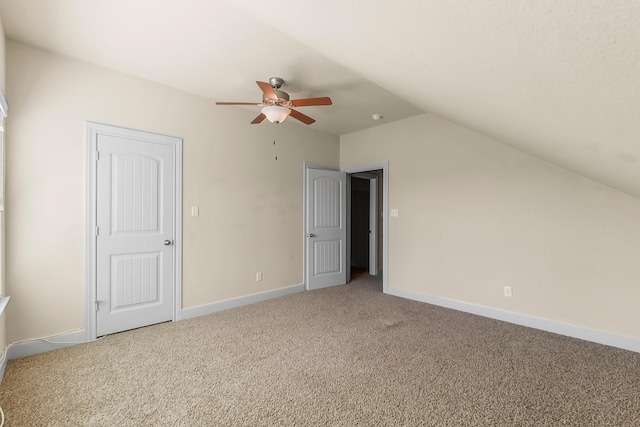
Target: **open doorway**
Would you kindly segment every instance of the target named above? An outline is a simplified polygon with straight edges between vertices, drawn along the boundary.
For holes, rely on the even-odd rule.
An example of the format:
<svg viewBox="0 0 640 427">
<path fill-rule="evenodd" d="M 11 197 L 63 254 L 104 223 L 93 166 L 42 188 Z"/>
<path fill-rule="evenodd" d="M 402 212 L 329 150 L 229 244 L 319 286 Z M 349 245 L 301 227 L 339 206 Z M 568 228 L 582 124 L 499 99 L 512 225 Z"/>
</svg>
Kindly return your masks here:
<svg viewBox="0 0 640 427">
<path fill-rule="evenodd" d="M 336 250 L 328 252 L 339 256 L 334 259 L 333 265 L 346 275 L 335 281 L 332 285 L 344 284 L 352 281 L 351 272 L 351 227 L 353 223 L 351 209 L 351 176 L 359 174 L 367 175 L 367 181 L 374 174 L 378 185 L 374 192 L 377 196 L 377 208 L 369 208 L 369 215 L 375 214 L 377 223 L 374 228 L 377 232 L 375 245 L 377 258 L 373 275 L 369 274 L 371 255 L 366 268 L 358 267 L 362 275 L 380 282 L 383 293 L 389 293 L 389 221 L 388 217 L 389 207 L 389 165 L 388 161 L 374 163 L 347 167 L 343 169 L 345 186 L 337 186 L 346 190 L 332 191 L 326 194 L 345 194 L 344 203 L 340 205 L 340 219 L 337 223 L 344 224 L 346 228 L 342 241 L 338 242 L 333 246 Z M 304 264 L 305 289 L 315 289 L 310 276 L 319 270 L 315 267 L 315 256 L 310 253 L 310 245 L 321 237 L 312 229 L 310 212 L 316 210 L 311 204 L 311 200 L 316 200 L 312 188 L 309 171 L 313 169 L 332 170 L 321 166 L 304 162 L 304 189 L 303 193 L 304 207 L 303 213 L 304 221 Z M 371 199 L 371 185 L 368 198 Z M 320 271 L 323 276 L 325 271 Z"/>
<path fill-rule="evenodd" d="M 382 207 L 383 193 L 383 169 L 376 169 L 349 174 L 350 191 L 349 200 L 350 210 L 349 214 L 350 230 L 350 240 L 349 253 L 350 257 L 351 280 L 362 278 L 364 274 L 382 280 L 381 269 L 383 256 L 382 252 L 383 244 L 383 223 L 382 219 L 383 211 Z"/>
</svg>

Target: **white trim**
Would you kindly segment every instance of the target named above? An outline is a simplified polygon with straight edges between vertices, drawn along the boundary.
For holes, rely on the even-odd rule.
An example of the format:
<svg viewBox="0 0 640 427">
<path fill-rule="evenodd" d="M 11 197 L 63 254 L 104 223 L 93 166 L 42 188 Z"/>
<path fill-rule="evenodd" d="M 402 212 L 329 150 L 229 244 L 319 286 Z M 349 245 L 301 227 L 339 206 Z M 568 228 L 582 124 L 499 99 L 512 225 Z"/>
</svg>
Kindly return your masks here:
<svg viewBox="0 0 640 427">
<path fill-rule="evenodd" d="M 94 340 L 87 340 L 85 330 L 80 330 L 43 338 L 35 338 L 14 343 L 8 346 L 6 353 L 9 360 L 25 357 L 46 352 L 93 341 Z"/>
<path fill-rule="evenodd" d="M 0 114 L 2 118 L 0 121 L 0 131 L 2 134 L 0 137 L 0 164 L 0 174 L 2 174 L 0 181 L 0 185 L 4 185 L 5 180 L 4 179 L 5 169 L 4 164 L 4 120 L 8 115 L 8 104 L 4 92 L 0 89 Z M 2 382 L 8 361 L 7 354 L 8 346 L 2 353 L 0 361 L 0 383 Z M 3 314 L 11 298 L 3 295 L 0 299 L 0 317 Z M 3 252 L 4 248 L 4 220 L 0 224 L 1 229 L 0 230 L 0 256 L 4 256 Z M 4 211 L 4 188 L 0 188 L 0 211 Z M 0 267 L 4 267 L 3 259 L 0 263 Z M 2 280 L 0 280 L 0 289 L 3 285 Z M 0 274 L 4 274 L 1 271 Z"/>
<path fill-rule="evenodd" d="M 8 113 L 9 107 L 5 96 L 3 91 L 1 89 L 0 92 L 0 113 L 4 118 L 8 117 Z"/>
<path fill-rule="evenodd" d="M 183 140 L 180 138 L 97 123 L 87 121 L 86 126 L 87 133 L 86 172 L 86 190 L 85 265 L 85 298 L 84 328 L 88 339 L 95 339 L 97 335 L 96 328 L 96 315 L 94 303 L 96 299 L 96 250 L 97 238 L 95 234 L 97 217 L 96 209 L 97 205 L 97 169 L 96 164 L 97 138 L 98 134 L 120 137 L 129 137 L 134 136 L 139 140 L 172 146 L 174 150 L 175 196 L 176 209 L 174 215 L 174 296 L 173 321 L 181 320 L 182 315 L 182 194 Z"/>
<path fill-rule="evenodd" d="M 383 188 L 383 237 L 383 255 L 382 259 L 383 279 L 383 293 L 389 293 L 389 219 L 389 162 L 387 161 L 376 163 L 349 167 L 343 169 L 347 174 L 351 174 L 376 170 L 382 170 L 383 172 L 382 182 Z"/>
<path fill-rule="evenodd" d="M 20 358 L 71 346 L 96 341 L 95 337 L 87 339 L 87 335 L 86 330 L 81 330 L 69 332 L 47 337 L 30 339 L 10 344 L 0 358 L 0 383 L 8 360 Z M 304 291 L 304 284 L 297 285 L 259 293 L 181 310 L 179 315 L 181 319 L 187 319 L 222 311 L 297 293 Z"/>
<path fill-rule="evenodd" d="M 351 239 L 352 219 L 352 190 L 351 186 L 352 182 L 350 175 L 345 173 L 346 177 L 346 213 L 345 218 L 346 222 L 345 226 L 346 226 L 345 260 L 346 274 L 346 284 L 348 284 L 352 281 L 351 274 L 352 260 L 351 256 L 352 248 L 351 250 L 352 243 Z"/>
<path fill-rule="evenodd" d="M 7 362 L 8 364 L 7 350 L 6 350 L 1 354 L 0 359 L 0 383 L 1 385 L 6 370 Z"/>
<path fill-rule="evenodd" d="M 302 168 L 303 176 L 303 193 L 302 191 L 303 198 L 302 202 L 303 208 L 302 233 L 302 249 L 303 255 L 302 259 L 303 277 L 303 281 L 304 289 L 306 290 L 308 285 L 307 272 L 307 258 L 306 249 L 307 219 L 306 221 L 307 213 L 307 204 L 306 200 L 307 196 L 307 169 L 313 164 L 305 161 Z"/>
<path fill-rule="evenodd" d="M 301 292 L 305 290 L 304 284 L 301 284 L 273 290 L 225 300 L 203 305 L 188 308 L 182 310 L 182 319 L 188 319 L 248 305 Z"/>
<path fill-rule="evenodd" d="M 388 288 L 386 292 L 391 295 L 477 315 L 506 322 L 570 337 L 640 353 L 640 339 L 620 335 L 587 328 L 522 314 L 441 297 L 434 296 L 422 293 L 395 288 Z"/>
<path fill-rule="evenodd" d="M 84 327 L 88 337 L 96 338 L 96 315 L 93 306 L 96 299 L 96 238 L 95 233 L 97 221 L 96 213 L 97 199 L 97 169 L 96 165 L 97 137 L 97 129 L 93 128 L 91 123 L 87 123 L 86 174 L 85 180 L 86 184 L 85 205 L 85 290 Z"/>
<path fill-rule="evenodd" d="M 369 274 L 375 276 L 378 272 L 378 263 L 379 265 L 378 256 L 378 226 L 379 222 L 378 218 L 380 213 L 378 198 L 378 178 L 376 177 L 369 180 L 370 188 L 369 196 L 370 200 L 369 212 L 370 216 L 369 239 Z"/>
<path fill-rule="evenodd" d="M 640 339 L 633 338 L 539 318 L 436 296 L 394 288 L 389 288 L 386 293 L 390 295 L 469 313 L 528 327 L 640 353 Z M 24 357 L 93 341 L 87 340 L 84 329 L 44 338 L 38 338 L 11 344 L 0 357 L 0 383 L 8 360 Z M 243 306 L 304 291 L 304 283 L 293 286 L 259 293 L 182 310 L 182 318 L 187 319 Z"/>
<path fill-rule="evenodd" d="M 182 237 L 183 221 L 183 161 L 183 140 L 180 138 L 176 138 L 176 144 L 174 146 L 175 162 L 174 166 L 175 182 L 174 194 L 176 206 L 174 217 L 174 231 L 175 235 L 174 244 L 175 249 L 174 254 L 174 300 L 173 321 L 178 321 L 182 319 L 182 255 L 183 241 Z"/>
<path fill-rule="evenodd" d="M 6 296 L 0 296 L 0 316 L 3 314 L 11 298 L 12 297 Z"/>
</svg>

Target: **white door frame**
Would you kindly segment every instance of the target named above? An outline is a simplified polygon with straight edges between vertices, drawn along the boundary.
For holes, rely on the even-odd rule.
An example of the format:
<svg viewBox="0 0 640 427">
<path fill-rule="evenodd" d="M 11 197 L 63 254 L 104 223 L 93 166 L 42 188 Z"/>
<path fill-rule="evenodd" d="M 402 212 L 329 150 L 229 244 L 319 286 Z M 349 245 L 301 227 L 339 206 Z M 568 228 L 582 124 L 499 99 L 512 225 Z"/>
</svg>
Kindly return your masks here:
<svg viewBox="0 0 640 427">
<path fill-rule="evenodd" d="M 388 293 L 389 285 L 389 253 L 388 244 L 389 240 L 388 236 L 389 222 L 388 218 L 389 206 L 389 164 L 388 160 L 383 162 L 375 163 L 344 168 L 343 171 L 349 174 L 353 174 L 372 171 L 375 170 L 382 170 L 383 172 L 382 182 L 383 188 L 383 216 L 382 220 L 383 230 L 382 241 L 383 251 L 382 258 L 383 280 L 383 293 Z M 350 248 L 349 232 L 347 235 L 348 248 Z M 350 196 L 349 194 L 348 200 L 350 200 Z"/>
<path fill-rule="evenodd" d="M 175 172 L 175 201 L 174 228 L 175 232 L 174 243 L 174 288 L 173 297 L 174 301 L 173 314 L 173 321 L 181 320 L 182 294 L 182 193 L 182 140 L 183 139 L 91 122 L 86 122 L 87 137 L 86 160 L 86 187 L 85 276 L 85 309 L 84 318 L 85 340 L 91 340 L 96 339 L 96 312 L 95 308 L 96 294 L 96 258 L 97 238 L 96 234 L 97 204 L 97 135 L 107 135 L 125 138 L 135 136 L 140 140 L 172 146 L 174 150 Z"/>
<path fill-rule="evenodd" d="M 369 274 L 376 276 L 378 273 L 378 215 L 380 211 L 378 207 L 378 178 L 375 177 L 369 180 L 370 186 L 370 224 L 369 247 L 370 256 L 369 267 Z"/>
<path fill-rule="evenodd" d="M 369 180 L 369 245 L 369 274 L 374 276 L 378 274 L 378 210 L 378 179 L 377 175 L 368 173 L 355 173 L 349 175 L 357 178 Z M 349 214 L 349 223 L 351 222 L 351 218 Z M 350 198 L 351 192 L 349 192 L 349 200 Z"/>
</svg>

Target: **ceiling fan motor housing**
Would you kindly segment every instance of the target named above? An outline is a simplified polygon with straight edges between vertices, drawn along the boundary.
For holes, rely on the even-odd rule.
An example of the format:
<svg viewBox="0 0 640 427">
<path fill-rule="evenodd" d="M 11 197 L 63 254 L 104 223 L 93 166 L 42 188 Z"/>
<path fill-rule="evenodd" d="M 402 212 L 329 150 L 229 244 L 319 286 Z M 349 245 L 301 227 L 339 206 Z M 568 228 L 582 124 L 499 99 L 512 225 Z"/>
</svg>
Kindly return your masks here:
<svg viewBox="0 0 640 427">
<path fill-rule="evenodd" d="M 269 79 L 269 83 L 274 89 L 275 90 L 279 89 L 284 83 L 284 81 L 282 78 L 278 77 L 272 77 Z"/>
<path fill-rule="evenodd" d="M 289 94 L 278 89 L 284 84 L 284 79 L 277 77 L 272 77 L 269 79 L 269 83 L 272 87 L 277 99 L 272 99 L 263 94 L 263 103 L 266 105 L 278 105 L 290 107 L 291 106 L 289 102 L 290 98 Z"/>
</svg>

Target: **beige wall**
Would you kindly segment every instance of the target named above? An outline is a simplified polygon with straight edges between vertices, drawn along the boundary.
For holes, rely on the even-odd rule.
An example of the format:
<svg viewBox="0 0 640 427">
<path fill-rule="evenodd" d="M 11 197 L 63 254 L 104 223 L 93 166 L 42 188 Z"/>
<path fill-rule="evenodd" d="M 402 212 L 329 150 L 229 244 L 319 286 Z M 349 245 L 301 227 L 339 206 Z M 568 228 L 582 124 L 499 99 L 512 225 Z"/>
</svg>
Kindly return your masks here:
<svg viewBox="0 0 640 427">
<path fill-rule="evenodd" d="M 302 283 L 302 166 L 304 160 L 338 167 L 339 139 L 295 123 L 250 125 L 257 112 L 235 107 L 218 107 L 210 100 L 9 41 L 7 45 L 7 75 L 11 114 L 8 130 L 7 224 L 7 288 L 13 299 L 8 311 L 8 342 L 63 332 L 82 327 L 84 302 L 85 122 L 92 121 L 179 137 L 184 139 L 183 304 L 185 308 Z M 200 205 L 200 217 L 190 217 L 191 205 Z M 255 283 L 255 274 L 263 271 L 264 281 Z"/>
<path fill-rule="evenodd" d="M 389 207 L 400 211 L 389 223 L 389 287 L 446 298 L 611 333 L 640 338 L 640 222 L 640 200 L 619 192 L 441 119 L 426 114 L 341 137 L 340 163 L 342 168 L 389 160 Z M 503 297 L 503 286 L 512 286 L 513 298 Z"/>
</svg>

